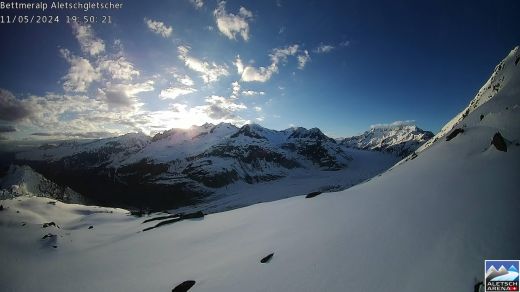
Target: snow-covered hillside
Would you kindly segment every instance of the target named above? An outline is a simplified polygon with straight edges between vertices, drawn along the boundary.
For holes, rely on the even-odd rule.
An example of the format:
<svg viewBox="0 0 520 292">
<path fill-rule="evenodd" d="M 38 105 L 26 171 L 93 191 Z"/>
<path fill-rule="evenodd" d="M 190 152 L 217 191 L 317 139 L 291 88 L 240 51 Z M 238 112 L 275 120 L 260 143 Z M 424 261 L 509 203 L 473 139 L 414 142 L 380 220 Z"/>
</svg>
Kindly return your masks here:
<svg viewBox="0 0 520 292">
<path fill-rule="evenodd" d="M 180 216 L 174 218 L 174 223 L 146 231 L 141 231 L 162 221 L 143 222 L 145 218 L 135 218 L 115 209 L 111 215 L 104 209 L 61 204 L 50 205 L 40 198 L 1 201 L 5 208 L 0 213 L 0 249 L 2 256 L 0 283 L 4 291 L 168 291 L 184 282 L 194 286 L 189 291 L 392 291 L 406 292 L 472 291 L 476 282 L 484 280 L 484 259 L 520 259 L 518 224 L 520 217 L 520 198 L 518 194 L 520 165 L 520 66 L 516 65 L 520 57 L 517 47 L 503 62 L 504 78 L 496 94 L 467 114 L 463 120 L 464 131 L 448 139 L 439 139 L 415 157 L 369 181 L 340 192 L 322 194 L 312 198 L 296 197 L 191 219 Z M 59 227 L 42 228 L 42 223 L 54 221 Z"/>
<path fill-rule="evenodd" d="M 87 201 L 82 196 L 68 187 L 62 187 L 47 179 L 40 174 L 36 172 L 28 166 L 11 165 L 6 175 L 0 178 L 0 199 L 7 199 L 22 196 L 34 196 L 51 198 L 69 203 L 84 203 Z"/>
<path fill-rule="evenodd" d="M 391 125 L 374 126 L 369 130 L 360 135 L 347 138 L 341 141 L 341 144 L 350 147 L 369 150 L 380 151 L 394 154 L 399 157 L 403 157 L 407 156 L 416 150 L 423 144 L 434 136 L 432 132 L 426 131 L 423 130 L 414 125 L 399 124 Z"/>
</svg>

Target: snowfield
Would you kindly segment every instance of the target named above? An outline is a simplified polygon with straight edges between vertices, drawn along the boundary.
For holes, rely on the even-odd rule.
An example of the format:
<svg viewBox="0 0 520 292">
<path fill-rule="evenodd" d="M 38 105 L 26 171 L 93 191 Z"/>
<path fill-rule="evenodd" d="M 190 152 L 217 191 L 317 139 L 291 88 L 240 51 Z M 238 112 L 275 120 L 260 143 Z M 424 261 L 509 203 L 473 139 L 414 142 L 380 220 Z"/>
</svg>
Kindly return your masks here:
<svg viewBox="0 0 520 292">
<path fill-rule="evenodd" d="M 301 196 L 208 215 L 203 218 L 188 219 L 143 232 L 144 228 L 155 225 L 158 221 L 141 223 L 160 214 L 140 218 L 128 215 L 124 210 L 57 203 L 49 204 L 50 198 L 24 197 L 0 201 L 4 208 L 0 213 L 0 255 L 2 262 L 0 285 L 2 291 L 170 291 L 183 281 L 192 280 L 196 282 L 189 291 L 421 291 L 472 291 L 476 282 L 484 278 L 484 259 L 520 259 L 518 224 L 520 220 L 520 66 L 514 65 L 520 54 L 517 46 L 506 58 L 495 76 L 502 83 L 496 93 L 482 102 L 472 102 L 476 107 L 449 127 L 465 129 L 449 141 L 444 138 L 451 130 L 444 133 L 414 156 L 381 175 L 344 191 L 323 194 L 307 199 Z M 59 227 L 42 228 L 42 223 L 55 222 Z M 264 264 L 259 260 L 272 253 L 272 259 Z M 491 142 L 497 131 L 502 138 Z M 41 239 L 48 233 L 57 235 Z M 508 151 L 499 150 L 505 144 Z"/>
</svg>

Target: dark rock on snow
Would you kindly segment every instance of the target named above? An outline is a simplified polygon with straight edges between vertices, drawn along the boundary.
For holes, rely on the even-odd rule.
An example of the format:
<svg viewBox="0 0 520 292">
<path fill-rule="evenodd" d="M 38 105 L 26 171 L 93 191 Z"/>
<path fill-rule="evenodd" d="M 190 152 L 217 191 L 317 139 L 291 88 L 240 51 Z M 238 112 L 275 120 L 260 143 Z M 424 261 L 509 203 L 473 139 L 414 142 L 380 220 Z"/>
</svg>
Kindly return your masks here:
<svg viewBox="0 0 520 292">
<path fill-rule="evenodd" d="M 158 223 L 154 226 L 143 229 L 143 231 L 146 231 L 157 228 L 164 225 L 170 224 L 181 221 L 182 219 L 179 217 L 176 218 L 168 220 L 165 220 Z"/>
<path fill-rule="evenodd" d="M 88 229 L 93 229 L 93 226 L 89 226 Z"/>
<path fill-rule="evenodd" d="M 59 228 L 59 226 L 58 226 L 53 222 L 47 222 L 49 223 L 44 223 L 42 227 L 42 228 L 46 228 L 52 226 Z"/>
<path fill-rule="evenodd" d="M 479 282 L 474 285 L 474 292 L 479 292 L 480 290 L 480 288 L 483 284 L 483 282 L 481 281 Z"/>
<path fill-rule="evenodd" d="M 307 198 L 312 198 L 317 196 L 321 194 L 323 192 L 313 192 L 308 194 L 304 197 Z"/>
<path fill-rule="evenodd" d="M 274 254 L 275 253 L 272 253 L 268 255 L 260 260 L 261 263 L 265 263 L 269 262 L 272 258 Z"/>
<path fill-rule="evenodd" d="M 0 211 L 3 211 L 4 209 L 3 205 L 0 205 Z"/>
<path fill-rule="evenodd" d="M 179 213 L 177 214 L 169 215 L 156 217 L 148 219 L 147 218 L 144 222 L 143 220 L 143 224 L 146 223 L 154 221 L 162 220 L 167 219 L 174 218 L 178 218 L 182 215 Z"/>
<path fill-rule="evenodd" d="M 172 288 L 172 292 L 184 292 L 189 290 L 190 288 L 194 286 L 196 282 L 193 280 L 187 280 L 189 281 L 185 281 L 177 286 L 173 289 Z"/>
<path fill-rule="evenodd" d="M 447 141 L 449 141 L 456 137 L 457 135 L 464 132 L 464 130 L 460 128 L 458 128 L 454 130 L 449 134 L 447 135 L 446 140 Z"/>
<path fill-rule="evenodd" d="M 182 219 L 191 219 L 202 218 L 204 217 L 204 213 L 202 211 L 198 211 L 196 212 L 185 214 L 181 214 L 180 217 Z"/>
<path fill-rule="evenodd" d="M 501 134 L 498 132 L 494 134 L 494 135 L 491 142 L 491 145 L 494 145 L 496 149 L 500 151 L 507 152 L 507 146 L 505 141 Z"/>
<path fill-rule="evenodd" d="M 150 222 L 151 221 L 160 220 L 168 218 L 173 218 L 173 219 L 161 221 L 154 226 L 143 229 L 143 231 L 147 231 L 161 226 L 181 221 L 186 219 L 190 219 L 203 218 L 204 214 L 201 210 L 196 212 L 184 214 L 178 214 L 159 217 L 146 220 L 142 223 Z"/>
<path fill-rule="evenodd" d="M 48 238 L 52 238 L 57 236 L 57 235 L 49 233 L 47 234 L 42 237 L 42 240 Z"/>
</svg>

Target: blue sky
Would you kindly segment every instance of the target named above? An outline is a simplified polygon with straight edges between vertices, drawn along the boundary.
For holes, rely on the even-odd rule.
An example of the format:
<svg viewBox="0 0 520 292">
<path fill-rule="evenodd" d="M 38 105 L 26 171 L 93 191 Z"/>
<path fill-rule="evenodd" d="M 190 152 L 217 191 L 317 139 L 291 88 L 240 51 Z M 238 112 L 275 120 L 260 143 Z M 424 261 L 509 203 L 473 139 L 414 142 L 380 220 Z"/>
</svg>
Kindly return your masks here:
<svg viewBox="0 0 520 292">
<path fill-rule="evenodd" d="M 376 124 L 413 120 L 419 127 L 436 132 L 453 116 L 466 106 L 491 73 L 494 67 L 520 40 L 519 1 L 241 1 L 177 0 L 173 1 L 125 1 L 121 10 L 83 12 L 75 10 L 45 12 L 61 16 L 59 24 L 1 24 L 0 133 L 3 140 L 100 137 L 138 131 L 152 134 L 166 129 L 210 122 L 257 123 L 269 128 L 284 129 L 291 126 L 318 127 L 327 134 L 337 137 L 357 134 Z M 111 15 L 112 24 L 65 24 L 65 15 Z M 21 11 L 3 10 L 2 15 L 19 15 Z M 25 14 L 42 14 L 24 10 Z"/>
</svg>

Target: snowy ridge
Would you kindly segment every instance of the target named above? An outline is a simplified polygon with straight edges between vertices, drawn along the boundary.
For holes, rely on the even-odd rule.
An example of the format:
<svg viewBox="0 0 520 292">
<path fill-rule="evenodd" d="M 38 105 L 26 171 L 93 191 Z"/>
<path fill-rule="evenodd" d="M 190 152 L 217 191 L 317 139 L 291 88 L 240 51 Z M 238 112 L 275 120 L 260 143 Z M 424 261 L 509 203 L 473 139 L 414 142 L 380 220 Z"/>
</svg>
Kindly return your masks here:
<svg viewBox="0 0 520 292">
<path fill-rule="evenodd" d="M 62 187 L 45 178 L 40 174 L 36 172 L 28 166 L 11 165 L 6 175 L 0 178 L 0 199 L 6 199 L 21 196 L 34 196 L 52 198 L 63 202 L 72 203 L 84 203 L 87 201 L 82 196 L 68 187 Z"/>
<path fill-rule="evenodd" d="M 495 68 L 491 76 L 478 92 L 474 98 L 465 109 L 458 114 L 443 127 L 440 132 L 435 135 L 432 139 L 420 147 L 416 152 L 417 153 L 421 152 L 446 135 L 455 128 L 460 125 L 463 120 L 471 113 L 480 106 L 492 99 L 502 88 L 507 87 L 510 82 L 515 82 L 516 70 L 518 70 L 519 47 L 517 46 L 510 52 L 506 58 L 499 63 Z"/>
<path fill-rule="evenodd" d="M 415 151 L 418 148 L 424 143 L 433 137 L 433 133 L 421 129 L 414 125 L 388 125 L 390 126 L 378 127 L 374 127 L 358 136 L 347 138 L 341 141 L 341 144 L 348 147 L 392 153 L 400 157 L 404 157 Z"/>
</svg>

